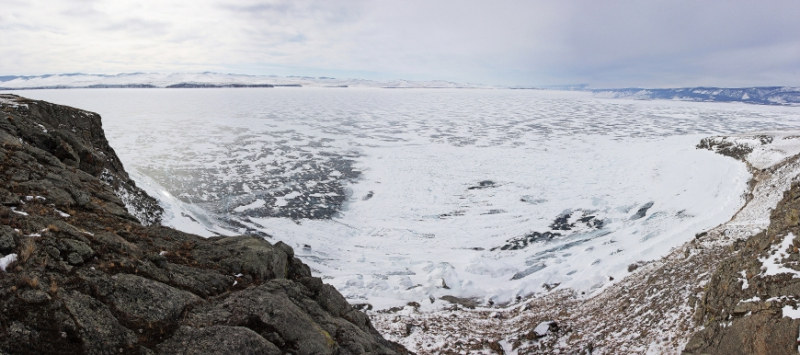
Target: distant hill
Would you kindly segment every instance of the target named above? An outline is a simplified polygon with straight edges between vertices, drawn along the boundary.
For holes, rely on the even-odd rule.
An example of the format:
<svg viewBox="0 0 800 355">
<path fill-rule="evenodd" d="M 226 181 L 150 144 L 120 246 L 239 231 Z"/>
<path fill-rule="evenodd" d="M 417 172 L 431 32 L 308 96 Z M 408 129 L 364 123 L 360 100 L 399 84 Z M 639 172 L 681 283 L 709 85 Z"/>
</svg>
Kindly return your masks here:
<svg viewBox="0 0 800 355">
<path fill-rule="evenodd" d="M 716 102 L 738 102 L 769 105 L 782 105 L 795 106 L 800 105 L 800 87 L 776 87 L 728 88 L 706 87 L 659 89 L 627 88 L 619 89 L 597 89 L 591 90 L 596 97 L 619 98 L 646 99 Z"/>
<path fill-rule="evenodd" d="M 319 77 L 293 76 L 283 77 L 279 76 L 227 74 L 206 72 L 202 73 L 128 73 L 112 75 L 75 73 L 32 76 L 0 76 L 0 90 L 45 89 L 106 88 L 208 88 L 231 87 L 333 87 L 338 88 L 361 87 L 388 88 L 492 88 L 491 86 L 472 84 L 457 83 L 439 80 L 429 81 L 419 81 L 399 80 L 381 81 L 358 79 L 343 79 L 327 77 Z"/>
</svg>

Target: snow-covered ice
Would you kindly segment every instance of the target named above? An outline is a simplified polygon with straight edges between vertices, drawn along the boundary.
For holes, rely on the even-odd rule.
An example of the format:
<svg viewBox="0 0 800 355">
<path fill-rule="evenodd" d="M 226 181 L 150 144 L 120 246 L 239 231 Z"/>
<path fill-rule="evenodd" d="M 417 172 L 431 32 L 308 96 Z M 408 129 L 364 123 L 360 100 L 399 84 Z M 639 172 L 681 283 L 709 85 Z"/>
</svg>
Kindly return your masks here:
<svg viewBox="0 0 800 355">
<path fill-rule="evenodd" d="M 598 99 L 587 93 L 497 90 L 413 90 L 280 88 L 183 90 L 179 89 L 51 90 L 24 91 L 19 94 L 100 112 L 108 138 L 136 182 L 165 205 L 165 224 L 202 235 L 251 233 L 267 235 L 294 246 L 297 255 L 354 303 L 368 302 L 380 309 L 416 301 L 425 309 L 442 305 L 438 298 L 448 294 L 497 304 L 566 287 L 589 296 L 628 275 L 628 264 L 657 259 L 700 233 L 729 220 L 742 207 L 749 174 L 743 163 L 694 146 L 705 136 L 799 128 L 800 108 L 746 105 Z"/>
</svg>

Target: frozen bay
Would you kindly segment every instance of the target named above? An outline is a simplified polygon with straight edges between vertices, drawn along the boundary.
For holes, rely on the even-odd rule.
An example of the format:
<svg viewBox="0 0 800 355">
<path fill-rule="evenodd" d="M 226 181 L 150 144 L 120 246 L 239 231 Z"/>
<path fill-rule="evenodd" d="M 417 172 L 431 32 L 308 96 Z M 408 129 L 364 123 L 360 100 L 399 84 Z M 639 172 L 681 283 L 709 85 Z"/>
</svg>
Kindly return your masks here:
<svg viewBox="0 0 800 355">
<path fill-rule="evenodd" d="M 354 303 L 367 302 L 382 308 L 417 300 L 427 308 L 444 303 L 427 301 L 449 295 L 499 303 L 565 286 L 589 294 L 627 275 L 629 264 L 656 259 L 703 231 L 726 221 L 741 207 L 749 175 L 743 163 L 694 147 L 702 138 L 709 135 L 797 128 L 800 124 L 800 109 L 751 105 L 597 99 L 586 93 L 513 90 L 278 88 L 270 89 L 100 89 L 20 91 L 16 94 L 100 112 L 109 141 L 137 182 L 164 204 L 168 212 L 164 224 L 201 235 L 250 233 L 267 235 L 292 245 L 300 257 Z"/>
</svg>

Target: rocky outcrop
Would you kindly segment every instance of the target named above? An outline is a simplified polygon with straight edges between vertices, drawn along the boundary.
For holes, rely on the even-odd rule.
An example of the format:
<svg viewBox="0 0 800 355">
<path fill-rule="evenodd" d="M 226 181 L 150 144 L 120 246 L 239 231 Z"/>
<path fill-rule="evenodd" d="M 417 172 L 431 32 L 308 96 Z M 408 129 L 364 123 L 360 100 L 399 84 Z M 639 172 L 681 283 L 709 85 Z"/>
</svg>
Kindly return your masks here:
<svg viewBox="0 0 800 355">
<path fill-rule="evenodd" d="M 772 212 L 768 229 L 745 240 L 740 240 L 731 245 L 734 254 L 720 262 L 708 285 L 704 297 L 699 302 L 693 319 L 704 326 L 703 330 L 694 334 L 684 349 L 684 354 L 798 354 L 798 332 L 800 320 L 784 316 L 798 308 L 800 297 L 800 257 L 798 250 L 800 239 L 794 238 L 800 234 L 800 184 L 795 181 Z M 781 268 L 772 273 L 770 268 Z"/>
<path fill-rule="evenodd" d="M 748 164 L 747 156 L 754 151 L 754 145 L 757 144 L 762 146 L 772 143 L 774 139 L 772 135 L 758 134 L 751 136 L 714 136 L 701 139 L 700 143 L 696 145 L 696 149 L 706 149 L 717 153 L 726 156 L 739 160 Z"/>
<path fill-rule="evenodd" d="M 351 307 L 334 288 L 311 276 L 310 269 L 295 257 L 291 247 L 252 236 L 203 238 L 157 225 L 162 211 L 154 200 L 136 187 L 104 137 L 99 116 L 85 111 L 9 95 L 0 96 L 0 269 L 0 353 L 22 354 L 405 354 L 407 350 L 382 338 L 365 314 Z"/>
<path fill-rule="evenodd" d="M 105 137 L 100 117 L 95 113 L 49 103 L 24 99 L 10 95 L 1 95 L 0 100 L 3 105 L 0 122 L 0 145 L 19 148 L 21 152 L 17 157 L 19 167 L 6 167 L 6 175 L 11 186 L 22 185 L 31 190 L 40 192 L 49 198 L 49 203 L 65 206 L 85 207 L 92 204 L 93 192 L 101 201 L 119 205 L 144 224 L 159 224 L 163 210 L 154 199 L 138 188 L 125 171 L 119 159 Z M 87 191 L 83 187 L 83 181 L 90 178 L 99 179 L 111 187 L 114 193 L 109 194 L 105 191 Z M 9 186 L 0 186 L 0 198 L 10 198 L 7 191 Z"/>
</svg>

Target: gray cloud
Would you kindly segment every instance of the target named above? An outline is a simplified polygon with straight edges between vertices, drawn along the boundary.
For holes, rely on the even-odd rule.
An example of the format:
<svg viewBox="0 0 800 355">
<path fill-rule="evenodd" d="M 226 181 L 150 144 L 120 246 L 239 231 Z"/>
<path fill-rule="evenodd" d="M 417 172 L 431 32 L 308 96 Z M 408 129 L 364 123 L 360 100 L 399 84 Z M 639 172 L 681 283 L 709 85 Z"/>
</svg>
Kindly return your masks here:
<svg viewBox="0 0 800 355">
<path fill-rule="evenodd" d="M 717 0 L 703 1 L 671 0 L 595 2 L 561 1 L 456 1 L 390 0 L 386 1 L 258 0 L 224 1 L 214 0 L 141 2 L 133 0 L 42 0 L 34 10 L 26 1 L 6 0 L 0 19 L 0 74 L 30 74 L 83 71 L 112 73 L 130 71 L 225 71 L 258 74 L 344 76 L 373 78 L 439 79 L 509 85 L 546 85 L 586 83 L 596 87 L 717 85 L 724 86 L 775 85 L 800 85 L 800 22 L 794 18 L 800 11 L 800 1 L 755 2 L 739 0 Z"/>
</svg>

